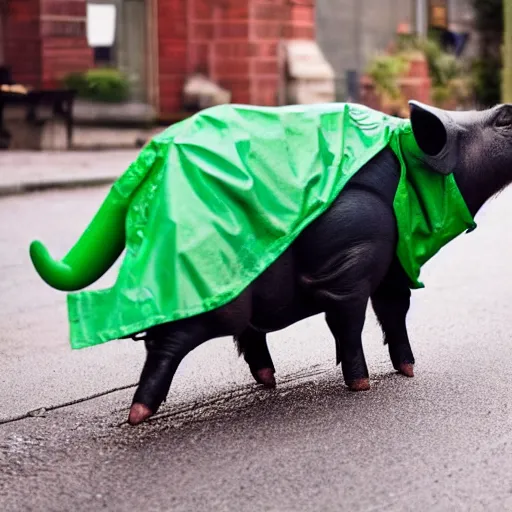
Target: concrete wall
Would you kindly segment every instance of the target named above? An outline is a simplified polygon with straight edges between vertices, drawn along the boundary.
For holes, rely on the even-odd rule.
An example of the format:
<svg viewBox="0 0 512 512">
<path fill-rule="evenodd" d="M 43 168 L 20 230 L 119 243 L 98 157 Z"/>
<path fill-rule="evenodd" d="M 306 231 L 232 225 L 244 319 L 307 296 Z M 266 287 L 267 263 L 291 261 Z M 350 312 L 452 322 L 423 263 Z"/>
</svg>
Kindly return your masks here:
<svg viewBox="0 0 512 512">
<path fill-rule="evenodd" d="M 408 23 L 414 27 L 413 0 L 317 0 L 316 14 L 317 32 L 317 40 L 326 57 L 336 71 L 338 97 L 343 100 L 346 90 L 346 72 L 350 70 L 362 73 L 370 59 L 376 51 L 385 50 L 391 41 L 400 23 Z"/>
</svg>

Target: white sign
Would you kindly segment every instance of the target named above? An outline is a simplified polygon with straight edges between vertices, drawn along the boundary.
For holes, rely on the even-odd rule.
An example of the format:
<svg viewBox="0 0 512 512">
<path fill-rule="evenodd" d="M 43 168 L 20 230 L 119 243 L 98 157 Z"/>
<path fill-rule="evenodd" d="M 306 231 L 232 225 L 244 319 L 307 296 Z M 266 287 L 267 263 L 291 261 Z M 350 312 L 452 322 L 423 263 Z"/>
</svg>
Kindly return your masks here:
<svg viewBox="0 0 512 512">
<path fill-rule="evenodd" d="M 87 3 L 87 39 L 90 47 L 109 47 L 114 44 L 115 36 L 116 14 L 116 6 L 112 4 L 101 4 Z"/>
</svg>

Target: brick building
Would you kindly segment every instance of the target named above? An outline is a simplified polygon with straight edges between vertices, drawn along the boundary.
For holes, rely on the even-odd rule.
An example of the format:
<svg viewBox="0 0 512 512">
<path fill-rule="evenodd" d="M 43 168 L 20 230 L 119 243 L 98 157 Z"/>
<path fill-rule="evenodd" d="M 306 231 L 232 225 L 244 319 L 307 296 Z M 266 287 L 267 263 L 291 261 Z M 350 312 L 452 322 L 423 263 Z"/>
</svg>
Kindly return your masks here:
<svg viewBox="0 0 512 512">
<path fill-rule="evenodd" d="M 369 58 L 377 51 L 385 49 L 400 26 L 407 25 L 415 30 L 417 0 L 260 0 L 0 0 L 0 62 L 12 67 L 14 81 L 32 86 L 50 88 L 57 87 L 65 73 L 93 68 L 102 60 L 126 73 L 130 81 L 133 101 L 152 105 L 163 121 L 183 109 L 182 92 L 185 79 L 193 71 L 201 71 L 232 93 L 232 101 L 262 104 L 280 103 L 279 91 L 283 84 L 279 58 L 280 41 L 307 40 L 318 42 L 318 53 L 330 69 L 336 85 L 336 99 L 343 100 L 353 97 Z M 117 8 L 115 43 L 106 56 L 89 47 L 86 35 L 88 2 L 112 4 Z M 431 20 L 433 13 L 450 25 L 464 25 L 461 30 L 467 30 L 471 11 L 468 0 L 424 0 L 429 12 L 425 19 Z"/>
<path fill-rule="evenodd" d="M 279 84 L 278 41 L 289 39 L 314 39 L 314 0 L 94 0 L 94 3 L 112 3 L 117 7 L 115 44 L 108 53 L 107 61 L 125 72 L 130 79 L 133 100 L 151 104 L 163 118 L 182 108 L 182 89 L 186 75 L 196 71 L 205 71 L 210 78 L 231 91 L 232 101 L 266 104 L 276 104 Z M 87 0 L 0 0 L 0 61 L 9 66 L 16 82 L 38 87 L 56 88 L 65 74 L 94 67 L 101 56 L 88 46 L 86 34 L 87 12 Z"/>
<path fill-rule="evenodd" d="M 36 87 L 55 85 L 61 74 L 71 70 L 78 70 L 92 65 L 92 54 L 85 37 L 85 2 L 73 0 L 63 1 L 41 0 L 0 0 L 0 61 L 12 68 L 14 79 L 18 82 Z"/>
</svg>

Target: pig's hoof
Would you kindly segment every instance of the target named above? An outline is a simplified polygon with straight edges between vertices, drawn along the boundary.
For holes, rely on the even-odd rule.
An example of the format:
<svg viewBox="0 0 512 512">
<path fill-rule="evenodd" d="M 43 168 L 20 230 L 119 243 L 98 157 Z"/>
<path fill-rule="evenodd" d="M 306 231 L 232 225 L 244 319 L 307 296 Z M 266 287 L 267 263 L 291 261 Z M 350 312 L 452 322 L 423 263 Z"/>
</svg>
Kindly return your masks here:
<svg viewBox="0 0 512 512">
<path fill-rule="evenodd" d="M 263 368 L 253 372 L 253 376 L 258 384 L 262 384 L 266 388 L 276 388 L 276 383 L 274 375 L 274 371 L 270 368 Z"/>
<path fill-rule="evenodd" d="M 399 367 L 399 373 L 405 376 L 410 377 L 414 377 L 414 365 L 410 363 L 401 363 Z"/>
<path fill-rule="evenodd" d="M 128 420 L 128 423 L 133 426 L 138 425 L 146 420 L 153 414 L 151 410 L 145 405 L 140 403 L 134 403 L 131 407 Z"/>
<path fill-rule="evenodd" d="M 368 378 L 360 378 L 362 379 L 357 379 L 348 383 L 348 388 L 352 391 L 366 391 L 370 389 L 370 383 Z"/>
</svg>

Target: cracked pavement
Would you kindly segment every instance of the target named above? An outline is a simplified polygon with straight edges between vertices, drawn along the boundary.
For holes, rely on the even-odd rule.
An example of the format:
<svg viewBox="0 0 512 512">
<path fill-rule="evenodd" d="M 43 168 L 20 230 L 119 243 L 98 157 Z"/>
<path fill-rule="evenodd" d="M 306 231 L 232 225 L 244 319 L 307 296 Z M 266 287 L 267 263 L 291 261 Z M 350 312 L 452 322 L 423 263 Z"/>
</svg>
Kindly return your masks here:
<svg viewBox="0 0 512 512">
<path fill-rule="evenodd" d="M 83 230 L 105 196 L 108 186 L 90 189 L 43 192 L 0 199 L 0 305 L 0 511 L 132 510 L 163 511 L 220 510 L 237 511 L 512 510 L 512 296 L 510 290 L 512 250 L 512 190 L 504 192 L 477 216 L 478 230 L 451 243 L 425 266 L 422 276 L 427 289 L 414 292 L 409 321 L 410 337 L 417 361 L 414 380 L 394 375 L 373 313 L 369 310 L 363 341 L 372 381 L 370 392 L 354 394 L 344 390 L 340 369 L 334 366 L 334 344 L 320 316 L 271 335 L 269 344 L 277 370 L 278 389 L 268 392 L 256 386 L 230 339 L 211 340 L 186 357 L 175 378 L 168 400 L 150 422 L 136 429 L 125 424 L 129 405 L 144 357 L 143 344 L 126 339 L 79 351 L 71 351 L 68 344 L 65 294 L 48 288 L 33 271 L 27 254 L 30 241 L 39 237 L 56 257 L 62 257 Z M 105 287 L 115 279 L 116 266 L 95 287 Z"/>
</svg>

